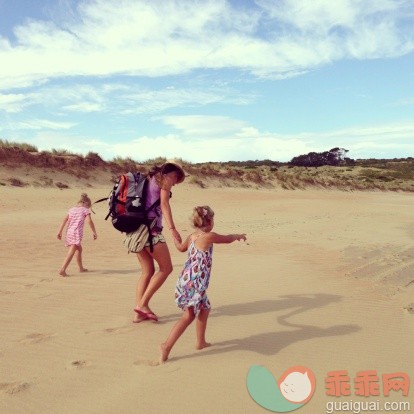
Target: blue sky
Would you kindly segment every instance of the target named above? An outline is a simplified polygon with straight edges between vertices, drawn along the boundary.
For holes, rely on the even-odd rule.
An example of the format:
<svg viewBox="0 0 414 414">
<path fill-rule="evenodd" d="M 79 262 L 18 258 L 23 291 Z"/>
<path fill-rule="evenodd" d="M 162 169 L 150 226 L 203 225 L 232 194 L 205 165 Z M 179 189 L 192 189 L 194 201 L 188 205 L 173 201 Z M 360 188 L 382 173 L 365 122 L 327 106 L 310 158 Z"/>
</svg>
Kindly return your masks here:
<svg viewBox="0 0 414 414">
<path fill-rule="evenodd" d="M 141 161 L 156 157 L 181 158 L 190 162 L 269 159 L 281 161 L 312 151 L 325 151 L 338 146 L 348 149 L 350 158 L 389 158 L 414 156 L 414 0 L 65 0 L 0 0 L 0 139 L 30 143 L 40 150 L 64 149 L 81 154 L 97 151 L 106 161 L 119 156 Z"/>
</svg>

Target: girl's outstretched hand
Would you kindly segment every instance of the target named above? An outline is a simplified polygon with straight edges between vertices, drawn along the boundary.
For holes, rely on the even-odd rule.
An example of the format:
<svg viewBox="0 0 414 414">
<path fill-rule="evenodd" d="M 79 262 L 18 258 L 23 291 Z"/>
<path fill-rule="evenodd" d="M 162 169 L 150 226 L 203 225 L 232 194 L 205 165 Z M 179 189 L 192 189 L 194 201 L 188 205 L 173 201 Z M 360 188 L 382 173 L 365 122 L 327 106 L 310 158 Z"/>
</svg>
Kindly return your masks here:
<svg viewBox="0 0 414 414">
<path fill-rule="evenodd" d="M 236 240 L 240 241 L 241 240 L 246 241 L 247 237 L 246 239 L 246 234 L 237 234 L 236 236 Z"/>
</svg>

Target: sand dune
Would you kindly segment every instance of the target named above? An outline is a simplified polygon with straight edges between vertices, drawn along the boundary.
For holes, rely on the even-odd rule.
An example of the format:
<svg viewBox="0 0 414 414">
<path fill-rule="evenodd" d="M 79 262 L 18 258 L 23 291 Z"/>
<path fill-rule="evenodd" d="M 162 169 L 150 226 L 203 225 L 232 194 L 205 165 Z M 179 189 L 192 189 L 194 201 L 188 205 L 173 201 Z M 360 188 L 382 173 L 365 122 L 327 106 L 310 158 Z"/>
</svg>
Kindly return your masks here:
<svg viewBox="0 0 414 414">
<path fill-rule="evenodd" d="M 175 270 L 153 299 L 152 306 L 160 318 L 159 323 L 132 324 L 135 286 L 139 272 L 138 262 L 132 254 L 128 255 L 122 244 L 122 236 L 105 221 L 105 202 L 96 206 L 93 217 L 99 237 L 95 242 L 85 226 L 84 263 L 90 271 L 79 274 L 74 263 L 68 268 L 69 278 L 61 278 L 57 273 L 66 252 L 62 242 L 56 239 L 57 230 L 68 208 L 76 202 L 83 189 L 23 188 L 1 187 L 0 327 L 0 413 L 182 413 L 266 413 L 265 409 L 254 402 L 246 388 L 247 371 L 254 364 L 266 366 L 277 379 L 287 368 L 297 365 L 308 366 L 316 376 L 316 391 L 309 403 L 298 411 L 302 413 L 324 413 L 328 401 L 365 400 L 355 395 L 334 398 L 325 394 L 324 381 L 329 371 L 347 370 L 352 379 L 359 371 L 374 370 L 380 375 L 402 371 L 413 377 L 414 359 L 412 349 L 414 318 L 412 311 L 414 283 L 414 229 L 412 194 L 367 192 L 261 190 L 220 188 L 201 189 L 184 184 L 173 189 L 172 205 L 177 226 L 184 237 L 191 231 L 188 219 L 193 205 L 207 203 L 216 211 L 216 230 L 220 232 L 244 232 L 248 234 L 248 242 L 216 247 L 209 295 L 213 307 L 207 332 L 213 347 L 196 352 L 194 326 L 190 327 L 173 350 L 167 364 L 158 365 L 159 346 L 181 313 L 174 304 L 173 287 L 186 255 L 175 250 L 167 233 Z M 385 398 L 382 391 L 373 401 L 410 401 L 398 391 Z M 108 187 L 86 189 L 93 200 L 107 195 Z"/>
</svg>

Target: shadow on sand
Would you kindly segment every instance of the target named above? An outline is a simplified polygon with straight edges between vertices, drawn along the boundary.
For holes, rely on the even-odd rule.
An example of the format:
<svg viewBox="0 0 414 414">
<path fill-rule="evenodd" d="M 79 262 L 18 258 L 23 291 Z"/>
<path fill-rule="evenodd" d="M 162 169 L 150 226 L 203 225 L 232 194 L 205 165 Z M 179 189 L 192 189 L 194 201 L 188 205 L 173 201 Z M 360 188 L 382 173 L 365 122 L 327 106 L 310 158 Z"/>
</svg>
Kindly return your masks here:
<svg viewBox="0 0 414 414">
<path fill-rule="evenodd" d="M 285 295 L 273 300 L 266 300 L 237 304 L 221 306 L 212 311 L 210 317 L 229 316 L 237 317 L 245 315 L 260 314 L 270 312 L 283 313 L 275 318 L 278 324 L 290 328 L 286 330 L 280 330 L 243 337 L 220 342 L 215 342 L 213 347 L 206 349 L 201 353 L 194 353 L 184 356 L 170 359 L 168 360 L 191 358 L 241 350 L 246 350 L 266 355 L 274 355 L 284 348 L 296 342 L 305 341 L 310 339 L 351 334 L 361 329 L 358 325 L 336 325 L 325 328 L 321 327 L 290 322 L 290 318 L 313 309 L 320 308 L 341 300 L 342 296 L 326 294 L 300 294 L 298 295 Z"/>
</svg>

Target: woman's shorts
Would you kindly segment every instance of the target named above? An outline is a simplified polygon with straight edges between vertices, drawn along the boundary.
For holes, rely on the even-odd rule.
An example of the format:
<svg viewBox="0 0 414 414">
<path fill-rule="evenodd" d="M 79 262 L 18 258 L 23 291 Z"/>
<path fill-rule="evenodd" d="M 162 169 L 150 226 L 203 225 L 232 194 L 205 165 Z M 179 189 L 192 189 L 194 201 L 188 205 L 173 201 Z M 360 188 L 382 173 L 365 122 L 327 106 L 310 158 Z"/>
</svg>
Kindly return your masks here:
<svg viewBox="0 0 414 414">
<path fill-rule="evenodd" d="M 152 235 L 152 244 L 154 245 L 158 243 L 166 243 L 166 241 L 162 233 L 157 233 Z M 146 247 L 150 247 L 150 241 L 148 240 L 145 244 Z"/>
</svg>

